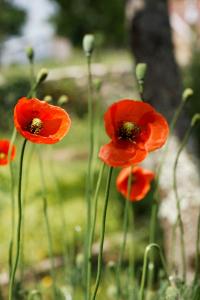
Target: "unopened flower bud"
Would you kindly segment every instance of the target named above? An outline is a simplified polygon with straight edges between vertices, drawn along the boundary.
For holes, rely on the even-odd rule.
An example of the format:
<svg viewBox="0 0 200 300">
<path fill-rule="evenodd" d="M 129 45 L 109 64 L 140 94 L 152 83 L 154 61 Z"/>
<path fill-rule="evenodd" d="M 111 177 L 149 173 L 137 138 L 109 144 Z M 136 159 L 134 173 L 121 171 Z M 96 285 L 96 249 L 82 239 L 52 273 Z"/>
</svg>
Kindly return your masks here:
<svg viewBox="0 0 200 300">
<path fill-rule="evenodd" d="M 77 254 L 76 259 L 76 266 L 79 268 L 81 268 L 84 262 L 84 255 L 82 253 L 78 253 L 80 254 Z"/>
<path fill-rule="evenodd" d="M 95 43 L 94 35 L 92 34 L 86 34 L 83 39 L 83 49 L 86 55 L 86 56 L 90 56 L 92 53 L 94 49 L 94 41 Z"/>
<path fill-rule="evenodd" d="M 109 269 L 110 268 L 111 269 L 115 267 L 116 265 L 116 263 L 114 261 L 110 260 L 107 265 Z"/>
<path fill-rule="evenodd" d="M 99 92 L 101 90 L 102 84 L 102 80 L 98 79 L 94 79 L 93 84 L 97 92 Z"/>
<path fill-rule="evenodd" d="M 48 74 L 48 70 L 44 68 L 42 68 L 37 75 L 36 82 L 38 86 L 40 83 L 41 83 L 47 78 Z"/>
<path fill-rule="evenodd" d="M 196 113 L 193 117 L 191 121 L 191 125 L 192 127 L 196 125 L 196 123 L 200 121 L 200 113 Z"/>
<path fill-rule="evenodd" d="M 34 51 L 32 47 L 27 47 L 25 51 L 26 51 L 27 58 L 28 58 L 30 62 L 33 62 L 34 58 Z"/>
<path fill-rule="evenodd" d="M 186 102 L 194 93 L 194 92 L 191 88 L 187 88 L 183 91 L 182 98 L 183 102 Z"/>
<path fill-rule="evenodd" d="M 61 95 L 59 99 L 58 98 L 58 102 L 57 102 L 59 106 L 61 106 L 65 104 L 69 101 L 69 99 L 67 95 Z"/>
<path fill-rule="evenodd" d="M 53 99 L 51 95 L 47 95 L 42 99 L 46 102 L 52 102 Z"/>
<path fill-rule="evenodd" d="M 143 82 L 146 74 L 147 66 L 145 63 L 138 63 L 136 66 L 136 77 L 138 81 L 139 82 Z"/>
</svg>

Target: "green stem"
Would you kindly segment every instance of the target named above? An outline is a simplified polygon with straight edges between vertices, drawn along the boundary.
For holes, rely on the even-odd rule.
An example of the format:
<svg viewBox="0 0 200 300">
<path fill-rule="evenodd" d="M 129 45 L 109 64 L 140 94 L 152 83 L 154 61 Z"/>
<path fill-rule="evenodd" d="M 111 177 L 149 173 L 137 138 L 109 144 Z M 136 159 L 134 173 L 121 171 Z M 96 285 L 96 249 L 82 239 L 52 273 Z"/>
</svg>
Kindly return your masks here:
<svg viewBox="0 0 200 300">
<path fill-rule="evenodd" d="M 152 231 L 151 233 L 150 242 L 150 243 L 154 242 L 153 238 L 155 237 L 156 221 L 158 209 L 158 194 L 157 196 L 158 192 L 159 180 L 162 169 L 163 164 L 166 158 L 166 155 L 169 148 L 169 138 L 164 149 L 163 154 L 159 163 L 158 166 L 156 174 L 156 178 L 155 182 L 156 182 L 154 193 L 156 200 L 155 199 L 156 204 L 152 209 L 151 222 L 152 226 L 150 226 Z M 173 116 L 172 120 L 170 123 L 170 136 L 174 132 L 175 126 L 177 122 L 185 104 L 185 102 L 183 101 L 181 101 Z"/>
<path fill-rule="evenodd" d="M 177 213 L 177 217 L 180 233 L 180 234 L 181 254 L 183 267 L 183 276 L 184 282 L 186 279 L 186 256 L 185 251 L 184 232 L 184 228 L 181 213 L 180 200 L 177 187 L 176 173 L 178 164 L 178 162 L 180 155 L 186 144 L 189 138 L 192 128 L 192 126 L 190 126 L 186 132 L 186 133 L 181 144 L 176 156 L 173 171 L 173 187 L 175 195 L 176 201 Z"/>
<path fill-rule="evenodd" d="M 98 260 L 97 273 L 95 285 L 94 292 L 92 298 L 92 300 L 94 300 L 96 299 L 96 295 L 99 287 L 101 276 L 102 267 L 103 253 L 104 237 L 105 233 L 105 229 L 107 210 L 109 196 L 111 179 L 112 175 L 113 167 L 110 167 L 109 170 L 107 181 L 106 189 L 105 193 L 105 197 L 103 210 L 102 221 L 101 225 L 102 225 L 101 231 L 100 244 L 99 252 L 98 256 Z"/>
<path fill-rule="evenodd" d="M 162 167 L 166 158 L 166 155 L 169 148 L 169 138 L 164 149 L 160 162 L 159 162 L 156 174 L 156 178 L 155 183 L 156 181 L 154 192 L 154 199 L 152 208 L 151 212 L 150 225 L 150 238 L 149 242 L 152 243 L 156 242 L 157 218 L 159 201 L 158 198 L 158 191 L 160 176 L 162 169 Z M 175 127 L 181 113 L 186 102 L 182 99 L 174 114 L 171 122 L 170 123 L 170 134 L 171 136 L 174 131 Z M 153 281 L 154 275 L 154 266 L 150 269 L 152 270 L 152 274 L 150 276 Z M 151 264 L 154 264 L 154 256 L 152 252 Z"/>
<path fill-rule="evenodd" d="M 15 225 L 15 186 L 14 173 L 13 164 L 11 160 L 12 149 L 16 138 L 17 132 L 15 128 L 14 128 L 11 139 L 9 147 L 8 156 L 9 166 L 10 170 L 11 184 L 11 236 L 9 248 L 9 278 L 10 278 L 12 270 L 13 252 L 14 239 Z"/>
<path fill-rule="evenodd" d="M 98 178 L 95 192 L 94 197 L 94 210 L 93 221 L 91 225 L 90 235 L 89 237 L 88 252 L 87 271 L 87 277 L 88 275 L 87 282 L 87 293 L 89 300 L 90 298 L 90 292 L 91 278 L 92 260 L 92 245 L 94 237 L 95 228 L 96 222 L 97 213 L 98 203 L 98 199 L 100 187 L 102 180 L 105 164 L 103 163 L 101 166 L 101 167 Z"/>
<path fill-rule="evenodd" d="M 168 282 L 169 283 L 170 283 L 169 278 L 169 276 L 166 263 L 163 254 L 159 245 L 155 243 L 151 243 L 146 247 L 144 257 L 143 264 L 142 275 L 140 288 L 139 295 L 139 300 L 143 300 L 144 298 L 144 291 L 145 283 L 147 275 L 147 266 L 149 253 L 153 247 L 154 248 L 157 249 L 159 253 L 163 268 L 165 272 Z"/>
<path fill-rule="evenodd" d="M 197 232 L 196 247 L 196 251 L 195 266 L 195 270 L 194 283 L 197 283 L 199 279 L 200 271 L 199 272 L 200 266 L 200 210 L 199 212 L 198 221 Z"/>
<path fill-rule="evenodd" d="M 24 256 L 25 240 L 25 230 L 26 226 L 25 221 L 25 214 L 27 202 L 27 195 L 29 186 L 30 172 L 31 162 L 33 153 L 35 148 L 35 144 L 31 144 L 29 148 L 29 149 L 31 148 L 27 159 L 25 172 L 26 176 L 24 182 L 24 196 L 22 201 L 23 207 L 23 216 L 22 220 L 21 239 L 21 245 L 20 264 L 20 279 L 21 283 L 23 281 L 24 273 L 24 262 L 25 254 Z"/>
<path fill-rule="evenodd" d="M 92 83 L 91 62 L 91 55 L 87 56 L 88 78 L 88 112 L 89 144 L 89 148 L 88 167 L 87 174 L 86 189 L 87 211 L 87 219 L 85 251 L 85 267 L 86 289 L 86 295 L 85 293 L 86 300 L 89 300 L 90 297 L 88 287 L 89 283 L 87 282 L 90 276 L 90 275 L 87 274 L 88 270 L 87 263 L 89 259 L 88 256 L 88 251 L 89 239 L 91 224 L 91 206 L 92 184 L 92 164 L 94 148 L 94 138 L 93 125 L 94 127 L 93 120 L 93 103 L 92 99 L 93 91 Z"/>
<path fill-rule="evenodd" d="M 128 215 L 130 207 L 130 196 L 131 190 L 132 172 L 132 165 L 131 167 L 131 171 L 128 179 L 127 194 L 125 205 L 123 220 L 123 238 L 121 246 L 120 251 L 118 262 L 116 275 L 117 289 L 117 299 L 119 299 L 121 294 L 121 284 L 120 279 L 122 264 L 125 250 L 127 238 L 128 226 L 129 220 Z"/>
<path fill-rule="evenodd" d="M 174 256 L 175 252 L 176 236 L 176 231 L 178 223 L 178 220 L 175 220 L 177 221 L 173 224 L 172 231 L 172 238 L 171 249 L 170 262 L 171 260 L 170 265 L 170 271 L 172 271 L 174 266 Z"/>
<path fill-rule="evenodd" d="M 131 231 L 131 244 L 129 252 L 129 267 L 128 278 L 129 294 L 129 298 L 130 300 L 135 298 L 135 240 L 134 242 L 135 234 L 135 221 L 134 206 L 132 206 L 132 210 L 129 211 L 129 216 Z"/>
<path fill-rule="evenodd" d="M 43 208 L 43 212 L 45 223 L 47 236 L 48 242 L 48 248 L 49 256 L 51 264 L 51 274 L 53 281 L 53 288 L 54 300 L 57 300 L 57 293 L 56 284 L 55 267 L 53 255 L 53 245 L 52 238 L 49 221 L 48 212 L 48 206 L 46 194 L 46 187 L 44 171 L 42 158 L 41 155 L 40 149 L 38 149 L 40 169 L 41 180 L 42 192 Z"/>
<path fill-rule="evenodd" d="M 20 250 L 21 232 L 22 212 L 22 199 L 21 195 L 22 189 L 22 179 L 23 165 L 23 161 L 25 149 L 27 141 L 26 139 L 25 139 L 22 147 L 20 161 L 19 177 L 18 192 L 18 218 L 17 231 L 16 250 L 16 256 L 15 260 L 14 265 L 11 271 L 11 276 L 9 290 L 9 300 L 12 300 L 13 298 L 13 294 L 15 278 L 17 268 L 20 254 Z"/>
</svg>

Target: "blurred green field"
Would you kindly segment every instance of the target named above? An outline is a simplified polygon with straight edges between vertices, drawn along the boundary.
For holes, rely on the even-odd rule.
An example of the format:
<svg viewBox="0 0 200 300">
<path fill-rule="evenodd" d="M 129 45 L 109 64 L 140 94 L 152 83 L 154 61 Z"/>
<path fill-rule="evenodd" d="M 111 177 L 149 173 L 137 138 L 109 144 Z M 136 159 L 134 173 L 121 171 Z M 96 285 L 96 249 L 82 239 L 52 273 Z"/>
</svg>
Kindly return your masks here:
<svg viewBox="0 0 200 300">
<path fill-rule="evenodd" d="M 64 253 L 74 265 L 74 260 L 79 253 L 83 253 L 84 235 L 84 228 L 86 220 L 85 186 L 87 163 L 88 140 L 87 123 L 87 118 L 80 119 L 72 115 L 72 126 L 70 132 L 60 143 L 53 145 L 36 145 L 28 142 L 25 156 L 23 186 L 24 215 L 23 234 L 23 264 L 25 269 L 35 265 L 49 257 L 48 248 L 48 243 L 43 213 L 42 189 L 43 190 L 41 177 L 38 150 L 41 149 L 45 178 L 48 206 L 49 219 L 53 241 L 53 250 L 55 256 L 62 256 Z M 116 170 L 113 178 L 107 218 L 106 237 L 108 247 L 105 258 L 106 262 L 118 259 L 118 251 L 121 238 L 122 218 L 124 201 L 116 191 L 115 180 L 118 170 Z M 0 264 L 2 272 L 8 272 L 8 253 L 11 230 L 11 208 L 10 177 L 9 166 L 3 166 L 0 171 L 0 180 L 1 184 L 0 193 L 1 198 L 0 211 L 1 225 L 0 229 L 1 249 Z M 143 224 L 149 220 L 144 221 L 144 214 L 141 214 L 136 236 L 136 260 L 141 261 L 144 247 L 147 241 L 148 233 Z M 98 241 L 100 230 L 100 222 L 102 205 L 105 187 L 106 171 L 105 172 L 99 199 L 98 218 L 95 237 L 95 241 Z M 19 159 L 23 138 L 18 135 L 16 143 L 17 151 L 17 155 L 16 159 L 13 163 L 16 183 L 15 190 L 17 190 L 17 183 Z M 95 157 L 97 157 L 98 148 L 98 144 L 108 139 L 104 133 L 104 127 L 100 126 L 96 138 Z M 73 278 L 73 270 L 69 271 L 67 266 L 67 275 L 63 278 L 60 274 L 66 274 L 66 269 L 61 269 L 58 273 L 59 282 L 65 284 L 70 281 L 71 275 Z M 94 181 L 96 181 L 99 168 L 100 168 L 100 161 L 95 159 L 95 168 Z M 63 252 L 66 243 L 69 250 L 69 253 Z M 144 203 L 138 205 L 138 210 L 141 211 L 141 207 L 147 205 Z M 9 135 L 1 134 L 1 137 L 8 137 Z"/>
</svg>

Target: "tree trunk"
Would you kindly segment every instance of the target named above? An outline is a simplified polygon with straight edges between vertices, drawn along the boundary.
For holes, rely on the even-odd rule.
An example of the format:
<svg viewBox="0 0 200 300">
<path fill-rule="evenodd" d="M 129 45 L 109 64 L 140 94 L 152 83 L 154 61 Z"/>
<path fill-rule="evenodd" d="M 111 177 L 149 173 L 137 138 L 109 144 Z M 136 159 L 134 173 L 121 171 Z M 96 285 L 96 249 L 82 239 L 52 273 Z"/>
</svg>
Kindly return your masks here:
<svg viewBox="0 0 200 300">
<path fill-rule="evenodd" d="M 168 4 L 167 0 L 129 0 L 127 3 L 127 9 L 129 16 L 132 8 L 132 15 L 130 23 L 130 43 L 136 62 L 145 62 L 147 65 L 147 72 L 144 87 L 144 100 L 150 103 L 170 120 L 181 100 L 182 88 L 181 79 L 174 55 L 171 31 L 169 20 L 168 8 Z M 181 203 L 184 225 L 186 248 L 188 270 L 192 270 L 194 261 L 195 252 L 196 231 L 199 201 L 198 192 L 200 196 L 198 164 L 192 160 L 185 149 L 178 170 L 178 186 L 181 199 Z M 167 256 L 170 257 L 172 226 L 176 219 L 176 207 L 172 181 L 173 175 L 172 171 L 176 154 L 180 145 L 180 140 L 184 134 L 189 123 L 186 115 L 182 113 L 177 126 L 178 139 L 174 136 L 172 139 L 163 169 L 160 180 L 160 187 L 162 199 L 160 214 L 163 226 Z M 178 237 L 177 242 L 175 259 L 178 270 L 181 272 L 180 245 Z M 159 153 L 151 154 L 145 163 L 154 167 L 157 163 Z M 191 227 L 193 230 L 191 234 Z"/>
</svg>

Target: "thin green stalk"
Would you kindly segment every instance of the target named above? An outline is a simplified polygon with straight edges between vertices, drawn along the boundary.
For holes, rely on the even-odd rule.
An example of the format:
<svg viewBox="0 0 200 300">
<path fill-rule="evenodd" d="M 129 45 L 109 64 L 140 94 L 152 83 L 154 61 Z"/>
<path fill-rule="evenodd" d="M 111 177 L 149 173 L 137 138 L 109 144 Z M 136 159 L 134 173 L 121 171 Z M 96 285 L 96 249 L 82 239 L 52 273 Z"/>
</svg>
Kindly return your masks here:
<svg viewBox="0 0 200 300">
<path fill-rule="evenodd" d="M 160 162 L 159 162 L 156 174 L 156 178 L 155 183 L 156 181 L 154 192 L 154 198 L 151 212 L 150 225 L 150 237 L 149 241 L 150 243 L 154 243 L 156 241 L 157 219 L 159 202 L 158 191 L 160 176 L 162 169 L 162 167 L 166 158 L 166 155 L 168 151 L 169 147 L 169 138 L 164 149 Z M 173 133 L 177 122 L 183 109 L 186 102 L 186 99 L 183 97 L 173 116 L 172 120 L 170 123 L 170 136 Z M 154 264 L 154 256 L 152 252 L 151 264 Z M 155 274 L 150 274 L 151 279 L 153 280 L 154 276 L 154 275 Z M 151 268 L 152 272 L 153 273 L 154 273 L 154 268 L 155 267 Z"/>
<path fill-rule="evenodd" d="M 128 192 L 125 204 L 124 214 L 123 219 L 123 238 L 121 246 L 120 251 L 117 268 L 116 273 L 117 292 L 117 299 L 120 299 L 121 291 L 121 283 L 120 278 L 122 265 L 125 249 L 126 245 L 128 228 L 129 218 L 128 218 L 130 206 L 130 195 L 131 191 L 132 175 L 132 165 L 131 167 L 131 171 L 128 180 L 127 192 Z"/>
<path fill-rule="evenodd" d="M 179 158 L 181 153 L 185 146 L 188 141 L 190 134 L 191 134 L 192 126 L 190 126 L 186 132 L 186 133 L 181 144 L 176 156 L 173 171 L 173 187 L 175 195 L 176 201 L 177 213 L 177 217 L 180 233 L 180 234 L 181 254 L 183 267 L 183 276 L 184 282 L 186 279 L 186 256 L 185 251 L 184 232 L 184 228 L 181 213 L 180 200 L 177 187 L 177 182 L 176 175 Z"/>
<path fill-rule="evenodd" d="M 43 209 L 43 213 L 45 222 L 47 236 L 48 244 L 48 248 L 49 256 L 51 264 L 51 274 L 53 282 L 53 288 L 54 300 L 57 300 L 56 278 L 55 273 L 55 267 L 53 255 L 53 245 L 52 238 L 49 221 L 48 212 L 48 206 L 46 194 L 46 187 L 44 171 L 42 158 L 41 155 L 40 149 L 38 149 L 40 169 L 41 182 L 42 190 Z"/>
<path fill-rule="evenodd" d="M 178 220 L 175 220 L 177 221 L 173 224 L 172 231 L 172 240 L 171 247 L 170 262 L 170 268 L 169 268 L 172 272 L 174 265 L 174 256 L 175 252 L 176 236 L 176 231 L 178 224 Z"/>
<path fill-rule="evenodd" d="M 163 164 L 166 158 L 166 155 L 169 148 L 169 138 L 165 146 L 163 154 L 159 163 L 158 166 L 156 174 L 156 178 L 155 182 L 156 182 L 154 193 L 155 198 L 153 208 L 152 206 L 151 223 L 151 227 L 150 225 L 151 230 L 150 239 L 150 243 L 156 242 L 155 241 L 156 221 L 158 209 L 158 192 L 159 180 Z M 182 99 L 174 114 L 169 126 L 170 128 L 170 136 L 173 133 L 177 122 L 183 109 L 186 102 Z"/>
<path fill-rule="evenodd" d="M 99 287 L 101 276 L 102 267 L 103 253 L 104 238 L 105 232 L 106 219 L 108 202 L 109 196 L 111 179 L 112 175 L 113 167 L 110 167 L 109 169 L 106 187 L 104 204 L 103 211 L 102 220 L 101 227 L 102 225 L 101 231 L 100 242 L 100 246 L 99 250 L 98 259 L 97 273 L 94 291 L 92 296 L 92 300 L 95 300 L 96 298 L 97 292 Z"/>
<path fill-rule="evenodd" d="M 166 277 L 169 283 L 170 283 L 169 278 L 169 276 L 166 263 L 163 254 L 159 245 L 155 243 L 151 243 L 146 247 L 144 257 L 143 264 L 142 275 L 140 287 L 139 296 L 139 300 L 143 300 L 144 298 L 144 292 L 145 284 L 147 276 L 147 268 L 149 252 L 154 248 L 158 250 L 162 264 L 163 268 L 165 272 Z"/>
<path fill-rule="evenodd" d="M 15 186 L 14 173 L 13 164 L 11 160 L 12 149 L 16 138 L 17 132 L 15 128 L 14 128 L 11 139 L 8 154 L 8 158 L 10 171 L 11 183 L 11 235 L 9 247 L 9 280 L 10 278 L 12 269 L 13 253 L 14 240 L 15 226 Z"/>
<path fill-rule="evenodd" d="M 199 272 L 200 268 L 200 212 L 199 210 L 198 222 L 197 231 L 196 248 L 195 266 L 195 270 L 194 283 L 197 283 L 199 279 L 200 271 Z"/>
<path fill-rule="evenodd" d="M 27 159 L 25 173 L 26 175 L 24 187 L 25 187 L 24 192 L 24 196 L 22 201 L 23 207 L 23 216 L 22 221 L 21 240 L 21 247 L 20 264 L 20 278 L 21 282 L 23 281 L 24 271 L 24 244 L 25 238 L 24 240 L 25 232 L 25 215 L 27 200 L 27 194 L 29 186 L 30 172 L 30 167 L 33 153 L 35 148 L 35 144 L 31 144 L 30 147 L 31 149 L 29 155 Z"/>
<path fill-rule="evenodd" d="M 135 289 L 135 248 L 134 244 L 135 230 L 135 221 L 134 206 L 132 206 L 132 208 L 129 212 L 129 216 L 131 232 L 131 244 L 129 252 L 129 267 L 128 278 L 129 294 L 129 298 L 130 300 L 134 299 L 135 295 L 134 291 Z"/>
<path fill-rule="evenodd" d="M 21 232 L 22 214 L 22 199 L 21 195 L 22 189 L 22 180 L 23 164 L 24 154 L 27 141 L 26 139 L 25 139 L 22 147 L 20 161 L 19 177 L 18 190 L 18 218 L 17 231 L 16 250 L 16 256 L 13 268 L 11 270 L 11 274 L 9 290 L 9 300 L 12 300 L 13 298 L 13 294 L 15 279 L 16 272 L 18 264 L 20 253 Z"/>
<path fill-rule="evenodd" d="M 87 282 L 87 293 L 89 300 L 91 297 L 90 298 L 91 294 L 90 288 L 91 284 L 91 278 L 92 260 L 92 245 L 94 237 L 95 228 L 96 224 L 97 211 L 98 205 L 98 198 L 103 175 L 104 167 L 105 169 L 105 165 L 104 162 L 101 166 L 101 167 L 98 178 L 95 192 L 94 197 L 94 209 L 93 207 L 94 213 L 93 218 L 91 226 L 90 234 L 89 238 L 88 251 L 87 272 L 87 277 L 88 275 Z"/>
<path fill-rule="evenodd" d="M 92 83 L 91 62 L 91 55 L 87 56 L 88 78 L 88 121 L 89 143 L 89 149 L 88 166 L 87 173 L 86 190 L 87 212 L 87 217 L 86 234 L 85 255 L 85 267 L 86 289 L 86 300 L 89 300 L 89 293 L 88 288 L 87 288 L 89 283 L 86 281 L 89 279 L 87 264 L 89 258 L 88 257 L 88 251 L 89 237 L 91 225 L 91 207 L 92 183 L 92 164 L 94 149 L 94 133 L 93 129 L 94 125 L 93 118 L 93 90 Z"/>
</svg>

